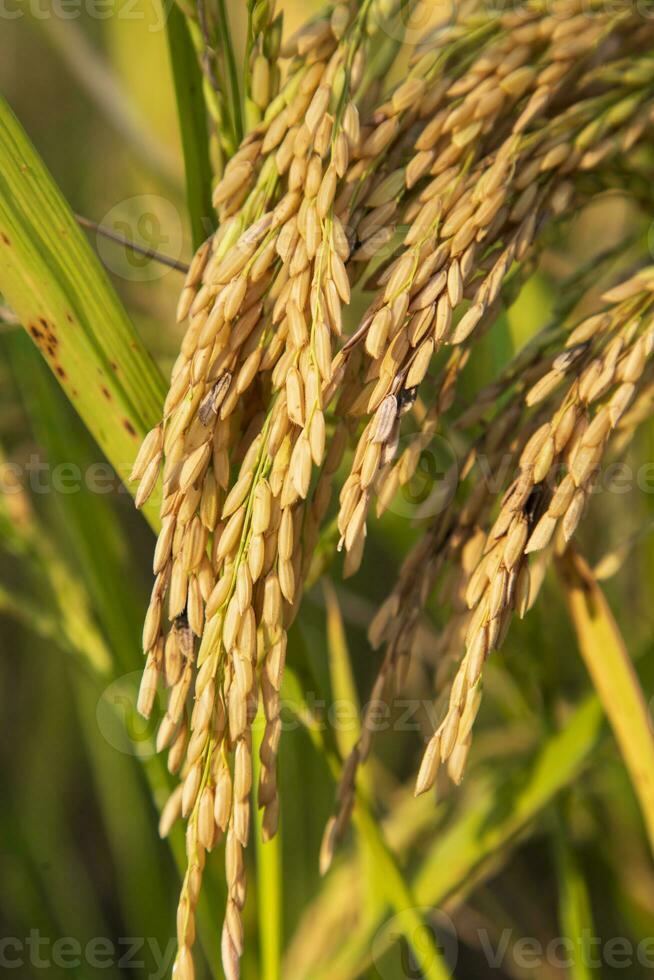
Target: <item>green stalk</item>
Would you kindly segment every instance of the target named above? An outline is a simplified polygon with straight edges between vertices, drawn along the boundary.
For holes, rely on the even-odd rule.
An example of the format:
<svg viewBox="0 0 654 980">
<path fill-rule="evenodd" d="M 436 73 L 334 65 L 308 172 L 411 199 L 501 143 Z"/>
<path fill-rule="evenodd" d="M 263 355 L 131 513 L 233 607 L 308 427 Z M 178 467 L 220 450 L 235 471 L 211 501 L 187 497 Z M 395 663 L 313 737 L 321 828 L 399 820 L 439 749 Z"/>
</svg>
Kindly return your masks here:
<svg viewBox="0 0 654 980">
<path fill-rule="evenodd" d="M 211 200 L 213 175 L 210 155 L 208 130 L 203 89 L 203 80 L 186 18 L 177 5 L 173 2 L 166 21 L 167 40 L 174 83 L 185 168 L 187 203 L 191 224 L 193 244 L 196 249 L 208 237 L 215 227 L 215 214 Z"/>
<path fill-rule="evenodd" d="M 219 30 L 229 78 L 235 141 L 237 146 L 241 143 L 244 133 L 243 115 L 238 74 L 229 21 L 225 4 L 225 0 L 217 0 L 217 10 Z"/>
<path fill-rule="evenodd" d="M 557 814 L 557 826 L 554 837 L 554 855 L 558 881 L 559 895 L 559 922 L 562 936 L 567 940 L 570 952 L 566 952 L 566 958 L 570 960 L 569 972 L 570 980 L 591 980 L 598 975 L 597 969 L 591 967 L 591 956 L 588 944 L 583 941 L 584 935 L 588 939 L 595 935 L 589 892 L 573 849 L 568 840 L 563 818 L 564 812 L 561 807 L 561 813 Z"/>
<path fill-rule="evenodd" d="M 271 840 L 264 842 L 262 833 L 263 821 L 263 811 L 254 804 L 256 828 L 255 842 L 257 869 L 257 904 L 260 947 L 260 980 L 281 980 L 283 892 L 281 860 L 281 828 Z M 265 720 L 261 709 L 253 726 L 253 785 L 257 787 L 261 768 L 259 752 L 265 728 Z"/>
</svg>

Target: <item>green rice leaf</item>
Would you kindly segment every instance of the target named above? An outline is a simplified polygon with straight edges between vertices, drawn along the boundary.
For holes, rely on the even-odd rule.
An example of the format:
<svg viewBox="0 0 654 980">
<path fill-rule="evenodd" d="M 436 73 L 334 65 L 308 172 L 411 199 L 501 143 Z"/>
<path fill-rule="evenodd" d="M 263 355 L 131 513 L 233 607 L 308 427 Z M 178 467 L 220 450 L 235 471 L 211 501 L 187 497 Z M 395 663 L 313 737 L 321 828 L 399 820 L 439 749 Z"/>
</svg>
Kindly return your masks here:
<svg viewBox="0 0 654 980">
<path fill-rule="evenodd" d="M 566 957 L 569 961 L 570 980 L 589 980 L 598 975 L 598 971 L 592 967 L 592 953 L 588 943 L 589 939 L 595 935 L 589 892 L 572 846 L 568 842 L 563 820 L 560 820 L 554 841 L 555 859 L 559 890 L 559 921 L 562 933 L 567 945 Z"/>
<path fill-rule="evenodd" d="M 7 103 L 0 97 L 0 291 L 19 318 L 103 452 L 121 476 L 126 478 L 144 435 L 159 420 L 165 389 L 163 378 L 144 347 L 101 266 L 74 220 L 73 214 Z M 156 494 L 145 510 L 147 518 L 154 523 L 158 509 Z"/>
</svg>

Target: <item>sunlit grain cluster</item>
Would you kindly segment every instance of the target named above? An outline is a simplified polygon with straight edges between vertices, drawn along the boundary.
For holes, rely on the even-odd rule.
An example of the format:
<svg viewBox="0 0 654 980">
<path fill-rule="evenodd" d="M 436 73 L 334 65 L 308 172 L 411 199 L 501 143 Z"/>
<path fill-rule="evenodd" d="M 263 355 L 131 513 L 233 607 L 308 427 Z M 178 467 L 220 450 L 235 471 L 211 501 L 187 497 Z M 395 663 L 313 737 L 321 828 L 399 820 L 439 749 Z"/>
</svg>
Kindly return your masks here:
<svg viewBox="0 0 654 980">
<path fill-rule="evenodd" d="M 222 938 L 223 967 L 229 979 L 239 976 L 252 800 L 263 812 L 263 834 L 275 835 L 279 813 L 276 768 L 287 632 L 298 611 L 322 530 L 335 519 L 345 575 L 356 574 L 364 554 L 367 524 L 414 475 L 419 459 L 447 417 L 465 445 L 453 500 L 431 521 L 401 571 L 395 589 L 371 624 L 371 641 L 384 649 L 370 702 L 384 698 L 406 673 L 421 609 L 437 584 L 451 613 L 440 652 L 442 713 L 418 774 L 417 792 L 430 790 L 442 764 L 457 783 L 463 776 L 480 699 L 484 662 L 536 599 L 546 566 L 574 535 L 605 453 L 643 418 L 638 399 L 651 406 L 654 273 L 640 268 L 607 293 L 593 316 L 566 316 L 534 340 L 471 406 L 457 402 L 457 382 L 477 344 L 537 262 L 545 234 L 588 200 L 588 174 L 600 185 L 616 159 L 625 164 L 654 122 L 654 28 L 632 9 L 562 0 L 494 10 L 474 3 L 414 45 L 408 62 L 400 28 L 412 4 L 373 0 L 335 5 L 286 42 L 271 2 L 252 2 L 244 138 L 239 147 L 219 146 L 227 161 L 213 194 L 219 229 L 197 250 L 181 295 L 177 317 L 187 324 L 160 425 L 148 435 L 133 470 L 141 506 L 162 478 L 161 530 L 154 557 L 155 582 L 142 636 L 147 659 L 138 707 L 148 717 L 161 686 L 168 702 L 156 741 L 181 781 L 162 813 L 162 834 L 180 817 L 186 820 L 188 866 L 179 902 L 176 976 L 191 978 L 196 909 L 206 856 L 224 837 L 228 895 Z M 354 806 L 357 768 L 370 753 L 372 734 L 364 719 L 363 733 L 345 767 L 320 857 L 326 870 Z M 483 455 L 487 471 L 511 474 L 500 490 L 475 467 Z M 219 91 L 212 89 L 216 133 L 225 117 Z M 264 733 L 253 759 L 253 721 L 260 711 Z"/>
</svg>

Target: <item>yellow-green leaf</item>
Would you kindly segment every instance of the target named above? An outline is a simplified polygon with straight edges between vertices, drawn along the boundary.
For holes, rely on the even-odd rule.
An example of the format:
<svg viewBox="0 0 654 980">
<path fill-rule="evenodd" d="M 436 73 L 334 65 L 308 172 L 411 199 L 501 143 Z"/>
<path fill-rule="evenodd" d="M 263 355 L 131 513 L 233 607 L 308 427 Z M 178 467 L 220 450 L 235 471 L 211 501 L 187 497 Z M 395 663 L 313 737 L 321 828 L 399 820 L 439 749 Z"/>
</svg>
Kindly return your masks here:
<svg viewBox="0 0 654 980">
<path fill-rule="evenodd" d="M 158 421 L 165 390 L 163 378 L 148 354 L 100 264 L 77 225 L 70 209 L 7 103 L 0 96 L 0 292 L 14 310 L 103 452 L 121 476 L 126 477 L 145 433 Z M 156 522 L 157 504 L 153 498 L 146 512 L 151 522 Z"/>
<path fill-rule="evenodd" d="M 639 801 L 651 848 L 654 852 L 654 736 L 644 696 L 635 670 L 612 612 L 587 563 L 577 552 L 571 550 L 560 561 L 558 566 L 568 608 L 577 636 L 579 649 L 610 723 Z"/>
<path fill-rule="evenodd" d="M 325 578 L 322 583 L 327 613 L 327 643 L 331 683 L 333 696 L 339 707 L 337 714 L 340 723 L 336 725 L 336 739 L 340 753 L 344 759 L 353 748 L 360 734 L 359 703 L 342 616 L 337 596 L 331 581 Z M 341 708 L 345 708 L 345 716 L 341 712 Z"/>
</svg>

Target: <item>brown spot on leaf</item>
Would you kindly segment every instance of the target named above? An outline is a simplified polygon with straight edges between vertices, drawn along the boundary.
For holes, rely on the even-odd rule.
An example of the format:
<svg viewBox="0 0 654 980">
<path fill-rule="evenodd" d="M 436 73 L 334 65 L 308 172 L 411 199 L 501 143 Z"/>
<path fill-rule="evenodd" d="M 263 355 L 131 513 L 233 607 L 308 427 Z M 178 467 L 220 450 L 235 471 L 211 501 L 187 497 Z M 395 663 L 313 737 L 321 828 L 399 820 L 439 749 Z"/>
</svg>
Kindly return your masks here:
<svg viewBox="0 0 654 980">
<path fill-rule="evenodd" d="M 56 335 L 48 322 L 45 318 L 40 317 L 38 321 L 39 325 L 33 324 L 28 324 L 28 329 L 35 341 L 41 348 L 45 348 L 49 356 L 54 357 L 59 341 Z"/>
<path fill-rule="evenodd" d="M 136 438 L 137 433 L 132 424 L 128 419 L 123 419 L 123 424 L 128 433 Z"/>
<path fill-rule="evenodd" d="M 11 245 L 11 241 L 7 235 L 3 232 L 2 232 L 0 237 L 5 245 L 9 246 Z"/>
<path fill-rule="evenodd" d="M 109 391 L 105 386 L 101 386 L 101 391 L 105 398 L 109 401 L 111 400 L 111 395 Z"/>
<path fill-rule="evenodd" d="M 55 370 L 57 374 L 62 380 L 67 378 L 65 377 L 67 377 L 66 373 L 64 369 L 61 365 L 56 365 Z"/>
<path fill-rule="evenodd" d="M 56 348 L 59 343 L 59 340 L 53 328 L 44 317 L 40 317 L 39 322 L 44 329 L 47 340 L 50 345 Z"/>
</svg>

